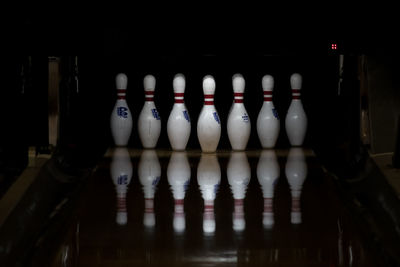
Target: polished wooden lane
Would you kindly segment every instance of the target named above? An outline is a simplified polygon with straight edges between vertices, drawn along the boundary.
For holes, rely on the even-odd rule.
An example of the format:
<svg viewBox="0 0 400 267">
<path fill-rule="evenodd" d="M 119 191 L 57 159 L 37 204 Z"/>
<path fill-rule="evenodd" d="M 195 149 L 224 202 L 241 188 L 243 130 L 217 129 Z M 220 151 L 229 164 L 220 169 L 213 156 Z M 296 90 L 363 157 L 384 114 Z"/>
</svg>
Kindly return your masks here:
<svg viewBox="0 0 400 267">
<path fill-rule="evenodd" d="M 110 149 L 91 177 L 77 213 L 64 234 L 64 240 L 58 248 L 52 261 L 53 266 L 262 266 L 376 266 L 376 259 L 339 195 L 332 177 L 325 173 L 310 150 L 297 148 L 290 150 L 274 150 L 239 152 L 221 151 L 215 154 L 203 154 L 198 151 L 175 153 L 168 151 Z M 183 201 L 181 192 L 185 192 Z"/>
</svg>

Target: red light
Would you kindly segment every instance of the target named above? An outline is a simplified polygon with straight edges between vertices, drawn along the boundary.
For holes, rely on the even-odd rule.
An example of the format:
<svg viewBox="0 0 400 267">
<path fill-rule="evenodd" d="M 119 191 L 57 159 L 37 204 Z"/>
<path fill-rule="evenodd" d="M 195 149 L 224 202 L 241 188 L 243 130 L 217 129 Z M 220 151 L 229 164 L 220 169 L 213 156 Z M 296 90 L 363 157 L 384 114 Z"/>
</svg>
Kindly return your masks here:
<svg viewBox="0 0 400 267">
<path fill-rule="evenodd" d="M 331 45 L 331 49 L 334 50 L 338 49 L 337 48 L 337 44 L 336 43 L 332 43 Z"/>
</svg>

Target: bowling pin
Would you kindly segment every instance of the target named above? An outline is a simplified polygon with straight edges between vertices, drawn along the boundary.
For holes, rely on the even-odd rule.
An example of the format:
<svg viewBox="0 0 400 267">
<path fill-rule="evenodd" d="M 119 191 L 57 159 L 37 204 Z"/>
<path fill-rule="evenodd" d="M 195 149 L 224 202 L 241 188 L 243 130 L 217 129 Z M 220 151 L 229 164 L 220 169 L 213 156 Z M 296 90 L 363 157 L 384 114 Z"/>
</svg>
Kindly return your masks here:
<svg viewBox="0 0 400 267">
<path fill-rule="evenodd" d="M 250 179 L 251 175 L 251 171 L 249 163 L 246 156 L 245 152 L 231 152 L 230 158 L 227 167 L 227 173 L 228 181 L 234 200 L 233 225 L 233 229 L 236 231 L 242 231 L 245 229 L 244 206 L 243 204 L 247 189 Z"/>
<path fill-rule="evenodd" d="M 132 116 L 126 101 L 126 92 L 128 79 L 126 75 L 121 73 L 116 76 L 117 99 L 116 103 L 114 107 L 111 115 L 110 122 L 111 131 L 114 141 L 115 145 L 120 146 L 127 146 L 132 130 Z"/>
<path fill-rule="evenodd" d="M 300 97 L 301 93 L 300 93 L 302 85 L 302 79 L 301 74 L 295 73 L 291 75 L 290 81 L 292 90 L 292 100 L 287 113 L 285 121 L 285 126 L 287 134 L 289 141 L 292 146 L 301 146 L 304 140 L 307 128 L 307 117 L 304 110 Z"/>
<path fill-rule="evenodd" d="M 143 150 L 138 164 L 138 172 L 139 180 L 142 186 L 143 191 L 145 200 L 144 225 L 147 227 L 152 227 L 155 225 L 154 202 L 154 198 L 158 183 L 160 179 L 161 175 L 161 167 L 155 150 Z"/>
<path fill-rule="evenodd" d="M 289 151 L 285 168 L 285 173 L 290 187 L 292 200 L 291 215 L 291 224 L 298 224 L 302 222 L 301 215 L 301 211 L 300 200 L 303 184 L 307 176 L 308 169 L 307 166 L 303 149 L 296 147 L 292 147 Z"/>
<path fill-rule="evenodd" d="M 173 108 L 169 116 L 167 124 L 167 132 L 170 143 L 173 150 L 185 150 L 190 135 L 191 129 L 191 124 L 189 114 L 184 102 L 185 82 L 185 78 L 183 74 L 176 74 L 173 80 L 173 86 L 175 102 L 174 103 Z"/>
<path fill-rule="evenodd" d="M 274 194 L 275 187 L 278 181 L 280 174 L 280 168 L 277 159 L 276 155 L 275 150 L 262 150 L 257 166 L 257 177 L 263 193 L 264 203 L 263 220 L 263 224 L 265 228 L 270 229 L 274 224 L 273 202 Z"/>
<path fill-rule="evenodd" d="M 273 95 L 274 79 L 271 75 L 265 75 L 262 79 L 262 86 L 264 94 L 264 100 L 263 105 L 259 113 L 257 120 L 257 131 L 259 139 L 263 148 L 271 148 L 275 147 L 276 142 L 279 135 L 280 129 L 280 121 L 277 110 L 275 108 L 272 99 Z"/>
<path fill-rule="evenodd" d="M 203 107 L 200 113 L 197 125 L 197 133 L 200 145 L 203 152 L 215 152 L 217 148 L 220 138 L 221 134 L 221 130 L 220 119 L 214 105 L 215 81 L 211 75 L 208 75 L 203 78 L 203 83 L 204 103 Z"/>
<path fill-rule="evenodd" d="M 201 194 L 204 201 L 203 226 L 203 232 L 206 234 L 213 234 L 215 231 L 215 227 L 214 202 L 216 195 L 218 191 L 221 179 L 221 171 L 216 154 L 210 154 L 202 153 L 200 161 L 198 165 L 197 174 L 197 178 L 198 184 L 200 188 Z"/>
<path fill-rule="evenodd" d="M 249 139 L 251 128 L 250 120 L 244 105 L 243 101 L 245 86 L 245 80 L 241 74 L 236 74 L 232 77 L 232 81 L 234 96 L 234 102 L 231 108 L 228 116 L 227 127 L 227 131 L 229 140 L 233 150 L 245 150 Z"/>
<path fill-rule="evenodd" d="M 115 186 L 117 198 L 117 207 L 116 224 L 123 225 L 127 224 L 127 219 L 126 196 L 128 191 L 128 187 L 130 183 L 132 177 L 133 169 L 129 153 L 127 149 L 122 147 L 117 147 L 113 152 L 112 161 L 110 167 L 110 171 L 113 182 Z"/>
<path fill-rule="evenodd" d="M 189 163 L 187 157 L 186 152 L 180 151 L 174 151 L 171 155 L 167 169 L 167 176 L 171 191 L 172 191 L 175 203 L 174 206 L 173 229 L 174 227 L 175 232 L 180 233 L 185 230 L 184 198 L 190 182 L 191 172 Z"/>
<path fill-rule="evenodd" d="M 161 120 L 158 112 L 155 106 L 154 101 L 154 93 L 156 82 L 155 77 L 151 75 L 146 75 L 144 78 L 144 82 L 145 102 L 138 119 L 138 130 L 140 139 L 142 144 L 144 148 L 155 148 L 160 135 L 161 127 Z"/>
</svg>

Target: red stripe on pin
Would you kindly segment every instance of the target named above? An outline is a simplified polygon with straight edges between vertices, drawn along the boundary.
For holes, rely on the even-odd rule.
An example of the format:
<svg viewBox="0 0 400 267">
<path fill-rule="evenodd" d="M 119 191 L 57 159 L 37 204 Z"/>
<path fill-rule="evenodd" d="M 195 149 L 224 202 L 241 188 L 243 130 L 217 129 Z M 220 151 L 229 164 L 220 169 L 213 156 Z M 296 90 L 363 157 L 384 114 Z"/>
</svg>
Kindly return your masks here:
<svg viewBox="0 0 400 267">
<path fill-rule="evenodd" d="M 214 101 L 204 101 L 204 105 L 213 105 L 214 103 Z"/>
<path fill-rule="evenodd" d="M 154 91 L 145 91 L 145 95 L 154 95 Z"/>
<path fill-rule="evenodd" d="M 296 100 L 300 99 L 300 96 L 292 96 L 292 99 L 296 99 Z"/>
<path fill-rule="evenodd" d="M 117 96 L 117 99 L 126 99 L 126 97 L 124 96 Z"/>
<path fill-rule="evenodd" d="M 235 98 L 236 96 L 243 97 L 244 94 L 242 93 L 234 93 Z"/>
<path fill-rule="evenodd" d="M 125 94 L 126 93 L 126 89 L 117 89 L 117 93 L 120 94 Z"/>
<path fill-rule="evenodd" d="M 274 93 L 271 91 L 264 91 L 264 95 L 271 95 Z"/>
<path fill-rule="evenodd" d="M 174 96 L 177 97 L 184 97 L 184 93 L 174 93 Z"/>
<path fill-rule="evenodd" d="M 182 99 L 175 99 L 175 103 L 184 103 L 184 100 Z"/>
<path fill-rule="evenodd" d="M 235 98 L 234 103 L 243 103 L 243 99 L 236 99 Z"/>
<path fill-rule="evenodd" d="M 264 97 L 264 101 L 272 101 L 272 97 Z"/>
<path fill-rule="evenodd" d="M 145 101 L 152 101 L 155 99 L 152 97 L 145 97 Z"/>
<path fill-rule="evenodd" d="M 206 94 L 205 93 L 204 98 L 212 98 L 215 96 L 212 94 Z"/>
</svg>

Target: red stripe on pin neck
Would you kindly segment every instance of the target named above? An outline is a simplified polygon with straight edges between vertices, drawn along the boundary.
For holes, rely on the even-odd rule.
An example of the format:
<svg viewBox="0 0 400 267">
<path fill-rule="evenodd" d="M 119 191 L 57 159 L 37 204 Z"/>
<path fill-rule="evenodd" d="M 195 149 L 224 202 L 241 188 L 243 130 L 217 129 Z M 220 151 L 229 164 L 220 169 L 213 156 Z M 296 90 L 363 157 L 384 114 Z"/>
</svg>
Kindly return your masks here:
<svg viewBox="0 0 400 267">
<path fill-rule="evenodd" d="M 214 105 L 214 95 L 212 94 L 205 94 L 204 97 L 204 105 Z"/>
<path fill-rule="evenodd" d="M 300 99 L 301 93 L 300 89 L 292 89 L 292 99 Z"/>
</svg>

